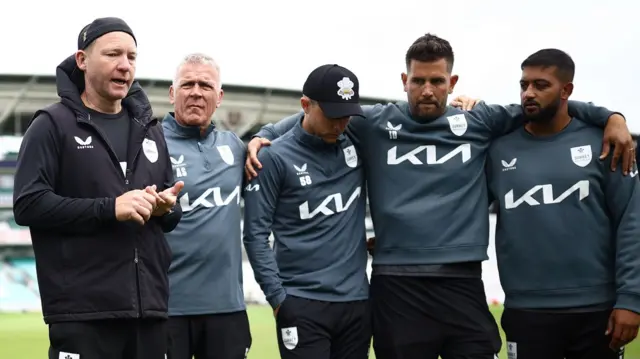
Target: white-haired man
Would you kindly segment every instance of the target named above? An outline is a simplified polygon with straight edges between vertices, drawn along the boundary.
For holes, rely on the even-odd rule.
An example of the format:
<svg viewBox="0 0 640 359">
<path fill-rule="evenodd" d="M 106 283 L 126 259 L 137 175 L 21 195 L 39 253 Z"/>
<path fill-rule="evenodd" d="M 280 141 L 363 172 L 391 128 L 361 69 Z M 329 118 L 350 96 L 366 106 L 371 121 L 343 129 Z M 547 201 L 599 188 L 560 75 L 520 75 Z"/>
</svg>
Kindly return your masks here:
<svg viewBox="0 0 640 359">
<path fill-rule="evenodd" d="M 220 106 L 223 96 L 219 67 L 211 57 L 203 54 L 190 54 L 185 57 L 178 67 L 169 95 L 175 110 L 164 117 L 163 126 L 175 177 L 186 183 L 179 201 L 183 207 L 183 220 L 167 238 L 173 253 L 172 262 L 169 272 L 170 289 L 169 310 L 169 359 L 240 359 L 246 356 L 252 342 L 242 286 L 241 219 L 240 197 L 242 193 L 243 171 L 246 149 L 243 143 L 234 132 L 217 130 L 212 122 L 213 113 Z"/>
</svg>

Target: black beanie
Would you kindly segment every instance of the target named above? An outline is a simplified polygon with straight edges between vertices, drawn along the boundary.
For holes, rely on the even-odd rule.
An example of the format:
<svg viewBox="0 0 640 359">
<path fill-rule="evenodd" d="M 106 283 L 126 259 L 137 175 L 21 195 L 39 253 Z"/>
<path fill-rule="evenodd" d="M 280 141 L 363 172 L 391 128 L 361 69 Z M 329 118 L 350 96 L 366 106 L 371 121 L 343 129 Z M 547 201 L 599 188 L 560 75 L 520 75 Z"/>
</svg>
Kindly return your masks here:
<svg viewBox="0 0 640 359">
<path fill-rule="evenodd" d="M 100 18 L 96 19 L 91 23 L 82 29 L 78 37 L 78 50 L 84 50 L 94 41 L 98 38 L 110 32 L 125 32 L 132 36 L 137 45 L 136 39 L 131 29 L 124 20 L 114 17 L 108 17 L 104 18 Z"/>
</svg>

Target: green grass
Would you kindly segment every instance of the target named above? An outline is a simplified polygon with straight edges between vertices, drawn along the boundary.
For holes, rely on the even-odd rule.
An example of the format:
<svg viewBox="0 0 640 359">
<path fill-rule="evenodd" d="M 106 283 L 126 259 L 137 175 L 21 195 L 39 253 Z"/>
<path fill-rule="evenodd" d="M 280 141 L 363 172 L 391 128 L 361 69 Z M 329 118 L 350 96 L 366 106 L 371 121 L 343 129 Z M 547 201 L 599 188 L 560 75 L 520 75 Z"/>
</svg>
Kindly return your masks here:
<svg viewBox="0 0 640 359">
<path fill-rule="evenodd" d="M 48 338 L 47 328 L 44 324 L 40 313 L 18 314 L 0 313 L 0 358 L 33 359 L 47 358 Z M 251 326 L 253 344 L 248 359 L 279 359 L 278 347 L 276 341 L 274 320 L 270 308 L 265 306 L 250 306 L 248 310 Z M 640 359 L 640 344 L 634 342 L 626 348 L 625 359 Z M 498 307 L 493 307 L 494 316 L 499 319 L 502 309 Z M 500 354 L 500 359 L 507 359 L 504 347 Z M 375 359 L 372 349 L 370 358 Z"/>
</svg>

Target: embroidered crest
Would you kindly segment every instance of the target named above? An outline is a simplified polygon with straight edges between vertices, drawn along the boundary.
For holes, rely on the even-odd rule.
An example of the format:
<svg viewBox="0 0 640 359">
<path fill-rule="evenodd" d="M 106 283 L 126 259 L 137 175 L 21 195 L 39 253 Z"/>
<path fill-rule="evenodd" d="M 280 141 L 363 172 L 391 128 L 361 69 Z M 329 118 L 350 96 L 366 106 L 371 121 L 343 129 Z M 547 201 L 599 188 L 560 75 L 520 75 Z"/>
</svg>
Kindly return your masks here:
<svg viewBox="0 0 640 359">
<path fill-rule="evenodd" d="M 464 114 L 457 114 L 459 115 L 448 116 L 447 119 L 449 123 L 450 128 L 453 134 L 457 136 L 461 136 L 466 133 L 468 126 L 467 121 Z"/>
<path fill-rule="evenodd" d="M 351 146 L 346 147 L 343 149 L 345 160 L 346 165 L 352 168 L 356 168 L 358 161 L 358 156 L 354 146 L 350 145 Z"/>
<path fill-rule="evenodd" d="M 581 167 L 585 167 L 591 162 L 592 158 L 592 151 L 590 145 L 586 145 L 584 146 L 574 147 L 570 149 L 572 160 L 577 166 Z"/>
<path fill-rule="evenodd" d="M 298 342 L 298 338 L 297 327 L 290 327 L 286 328 L 282 328 L 281 330 L 282 340 L 284 345 L 286 349 L 291 350 L 292 350 L 297 346 Z"/>
<path fill-rule="evenodd" d="M 220 145 L 222 146 L 217 146 L 217 149 L 223 161 L 229 165 L 233 165 L 234 163 L 234 158 L 233 153 L 228 145 Z"/>
<path fill-rule="evenodd" d="M 347 100 L 351 99 L 355 94 L 355 92 L 353 89 L 354 83 L 347 77 L 342 77 L 344 78 L 337 83 L 339 89 L 337 93 L 342 99 Z"/>
<path fill-rule="evenodd" d="M 157 161 L 159 156 L 157 147 L 156 142 L 147 138 L 145 138 L 142 144 L 142 146 L 143 152 L 146 158 L 152 163 L 158 162 Z"/>
</svg>

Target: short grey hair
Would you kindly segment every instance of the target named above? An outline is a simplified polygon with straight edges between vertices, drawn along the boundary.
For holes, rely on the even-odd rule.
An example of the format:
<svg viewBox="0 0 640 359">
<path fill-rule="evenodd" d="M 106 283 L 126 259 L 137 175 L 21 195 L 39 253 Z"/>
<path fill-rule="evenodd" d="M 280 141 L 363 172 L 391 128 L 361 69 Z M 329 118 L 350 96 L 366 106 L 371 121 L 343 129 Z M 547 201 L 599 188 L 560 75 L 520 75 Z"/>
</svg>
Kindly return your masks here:
<svg viewBox="0 0 640 359">
<path fill-rule="evenodd" d="M 173 82 L 174 88 L 177 84 L 178 80 L 178 75 L 182 67 L 187 64 L 200 64 L 209 65 L 215 68 L 219 78 L 217 85 L 219 90 L 221 89 L 222 85 L 220 78 L 220 67 L 213 57 L 202 53 L 192 53 L 185 56 L 182 60 L 178 67 L 177 67 Z"/>
</svg>

